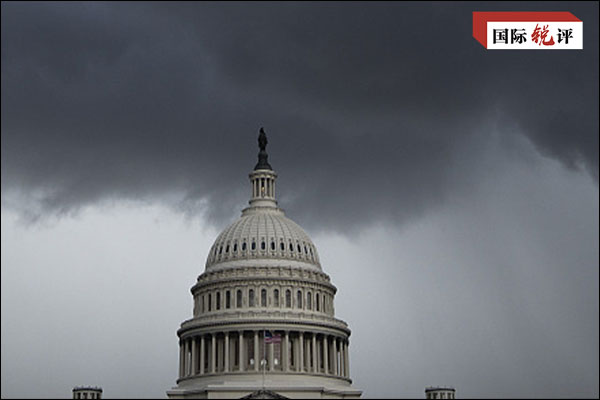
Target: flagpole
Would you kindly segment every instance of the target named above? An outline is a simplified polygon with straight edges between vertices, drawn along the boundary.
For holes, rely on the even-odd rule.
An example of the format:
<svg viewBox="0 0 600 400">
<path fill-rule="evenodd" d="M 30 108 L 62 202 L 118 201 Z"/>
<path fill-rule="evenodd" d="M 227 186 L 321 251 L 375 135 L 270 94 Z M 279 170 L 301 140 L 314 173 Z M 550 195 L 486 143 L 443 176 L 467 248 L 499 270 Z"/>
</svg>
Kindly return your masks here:
<svg viewBox="0 0 600 400">
<path fill-rule="evenodd" d="M 266 328 L 264 328 L 263 331 L 263 361 L 262 359 L 263 366 L 262 389 L 265 390 L 265 384 L 266 356 Z"/>
</svg>

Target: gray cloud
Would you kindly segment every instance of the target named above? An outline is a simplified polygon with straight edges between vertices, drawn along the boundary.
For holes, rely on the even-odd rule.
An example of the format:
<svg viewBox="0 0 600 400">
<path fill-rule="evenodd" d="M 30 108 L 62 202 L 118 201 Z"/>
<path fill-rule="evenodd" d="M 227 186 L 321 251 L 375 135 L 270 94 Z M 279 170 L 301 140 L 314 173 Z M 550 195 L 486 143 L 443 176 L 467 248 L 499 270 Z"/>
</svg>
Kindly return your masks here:
<svg viewBox="0 0 600 400">
<path fill-rule="evenodd" d="M 598 4 L 567 3 L 563 6 L 584 20 L 585 50 L 569 52 L 486 52 L 471 36 L 471 4 L 294 4 L 145 4 L 123 3 L 32 4 L 2 3 L 2 189 L 4 198 L 13 193 L 33 216 L 75 212 L 82 206 L 112 199 L 162 200 L 192 215 L 201 212 L 214 223 L 222 224 L 247 198 L 245 175 L 255 163 L 257 129 L 264 125 L 270 138 L 269 150 L 274 168 L 280 173 L 280 202 L 309 227 L 343 231 L 382 221 L 405 222 L 440 204 L 445 198 L 467 191 L 481 168 L 473 154 L 485 147 L 492 130 L 527 136 L 539 150 L 568 166 L 598 176 Z M 529 4 L 485 4 L 475 9 L 530 9 Z M 536 9 L 556 9 L 559 5 L 536 5 Z"/>
</svg>

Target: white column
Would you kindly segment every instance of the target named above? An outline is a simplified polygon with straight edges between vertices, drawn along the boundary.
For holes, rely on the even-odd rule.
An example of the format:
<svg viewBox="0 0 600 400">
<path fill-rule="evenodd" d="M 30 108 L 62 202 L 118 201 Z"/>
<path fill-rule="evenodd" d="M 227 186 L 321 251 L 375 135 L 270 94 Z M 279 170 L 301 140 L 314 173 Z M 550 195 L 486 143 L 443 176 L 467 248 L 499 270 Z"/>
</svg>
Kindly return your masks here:
<svg viewBox="0 0 600 400">
<path fill-rule="evenodd" d="M 268 354 L 269 362 L 268 360 L 269 366 L 269 371 L 274 371 L 274 348 L 275 344 L 274 343 L 270 343 L 269 345 Z M 266 342 L 265 344 L 262 345 L 266 345 Z"/>
<path fill-rule="evenodd" d="M 211 373 L 215 374 L 216 370 L 216 335 L 214 332 L 211 336 Z"/>
<path fill-rule="evenodd" d="M 327 335 L 324 335 L 323 338 L 323 352 L 324 368 L 324 372 L 325 374 L 329 374 L 328 360 L 328 339 Z"/>
<path fill-rule="evenodd" d="M 200 374 L 204 374 L 204 369 L 205 351 L 205 339 L 204 335 L 202 335 L 200 341 Z"/>
<path fill-rule="evenodd" d="M 311 365 L 310 361 L 311 355 L 311 351 L 310 346 L 311 342 L 307 336 L 306 340 L 305 341 L 305 367 L 306 372 L 310 372 L 311 370 Z"/>
<path fill-rule="evenodd" d="M 330 344 L 331 365 L 331 372 L 332 374 L 336 373 L 334 371 L 336 363 L 335 355 L 336 357 L 335 348 L 335 343 L 336 339 L 334 335 Z"/>
<path fill-rule="evenodd" d="M 182 378 L 184 375 L 184 359 L 185 355 L 184 348 L 184 342 L 180 341 L 179 345 L 180 349 L 179 372 L 179 378 Z"/>
<path fill-rule="evenodd" d="M 229 372 L 229 361 L 230 356 L 229 339 L 229 332 L 225 332 L 225 338 L 224 347 L 225 345 L 224 354 L 224 372 Z"/>
<path fill-rule="evenodd" d="M 339 370 L 338 361 L 339 360 L 338 353 L 337 338 L 334 338 L 333 345 L 334 346 L 333 350 L 334 358 L 333 369 L 333 373 L 334 375 L 338 375 L 339 374 Z"/>
<path fill-rule="evenodd" d="M 349 343 L 345 343 L 344 346 L 344 367 L 345 377 L 349 377 L 349 354 L 348 347 Z"/>
<path fill-rule="evenodd" d="M 239 360 L 239 370 L 240 372 L 244 371 L 244 361 L 243 357 L 244 353 L 243 344 L 244 344 L 243 331 L 238 332 L 239 350 L 239 356 L 238 354 Z"/>
<path fill-rule="evenodd" d="M 304 341 L 303 332 L 299 332 L 299 371 L 302 372 L 304 371 Z"/>
<path fill-rule="evenodd" d="M 285 330 L 284 348 L 282 352 L 282 360 L 284 367 L 284 371 L 287 372 L 289 371 L 290 362 L 289 361 L 289 332 Z"/>
<path fill-rule="evenodd" d="M 316 335 L 314 332 L 312 335 L 312 358 L 313 368 L 313 372 L 316 373 L 318 372 L 317 353 Z"/>
<path fill-rule="evenodd" d="M 188 376 L 189 374 L 189 347 L 190 347 L 188 338 L 187 340 L 186 338 L 185 344 L 185 348 L 184 367 L 184 376 Z"/>
<path fill-rule="evenodd" d="M 254 331 L 254 370 L 257 371 L 259 370 L 259 344 L 258 331 Z"/>
<path fill-rule="evenodd" d="M 341 339 L 340 342 L 340 362 L 339 375 L 343 377 L 344 375 L 345 377 L 344 365 L 345 367 L 344 356 L 344 339 Z"/>
<path fill-rule="evenodd" d="M 190 340 L 192 340 L 191 355 L 191 372 L 190 370 L 191 376 L 196 375 L 197 355 L 197 348 L 196 339 L 195 337 Z"/>
</svg>

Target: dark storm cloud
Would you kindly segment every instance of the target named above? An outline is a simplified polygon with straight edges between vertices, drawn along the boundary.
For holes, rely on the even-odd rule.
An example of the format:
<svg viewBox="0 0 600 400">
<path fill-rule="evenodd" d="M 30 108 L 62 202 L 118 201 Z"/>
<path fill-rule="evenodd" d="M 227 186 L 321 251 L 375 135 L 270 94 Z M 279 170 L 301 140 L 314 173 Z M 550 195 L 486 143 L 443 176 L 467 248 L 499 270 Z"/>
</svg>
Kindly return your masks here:
<svg viewBox="0 0 600 400">
<path fill-rule="evenodd" d="M 384 220 L 400 222 L 420 214 L 468 185 L 469 177 L 482 167 L 474 156 L 493 131 L 526 135 L 540 151 L 573 168 L 580 168 L 598 177 L 598 3 L 506 4 L 373 4 L 369 3 L 255 4 L 11 3 L 2 2 L 2 192 L 15 194 L 38 206 L 33 213 L 66 212 L 107 199 L 163 200 L 194 214 L 203 209 L 212 220 L 228 219 L 248 195 L 245 173 L 255 165 L 257 128 L 266 126 L 271 164 L 280 173 L 279 198 L 303 224 L 340 230 Z M 584 21 L 584 51 L 487 52 L 471 36 L 471 12 L 475 10 L 568 10 Z"/>
</svg>

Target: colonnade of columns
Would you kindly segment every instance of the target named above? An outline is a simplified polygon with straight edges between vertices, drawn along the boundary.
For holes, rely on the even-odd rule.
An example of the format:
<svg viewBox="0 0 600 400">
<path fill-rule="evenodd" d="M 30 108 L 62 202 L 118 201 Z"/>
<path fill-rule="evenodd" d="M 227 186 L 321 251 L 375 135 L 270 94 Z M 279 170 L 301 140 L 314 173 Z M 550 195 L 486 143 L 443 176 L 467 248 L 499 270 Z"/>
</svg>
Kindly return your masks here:
<svg viewBox="0 0 600 400">
<path fill-rule="evenodd" d="M 275 198 L 275 178 L 270 175 L 259 175 L 251 178 L 252 184 L 252 198 L 261 198 L 266 197 L 271 198 Z"/>
<path fill-rule="evenodd" d="M 301 331 L 271 331 L 275 337 L 279 334 L 280 342 L 264 344 L 263 330 L 244 330 L 202 334 L 180 340 L 180 355 L 179 378 L 208 374 L 227 373 L 262 372 L 263 367 L 268 372 L 310 373 L 330 375 L 349 378 L 348 340 L 344 337 L 327 334 Z"/>
</svg>

